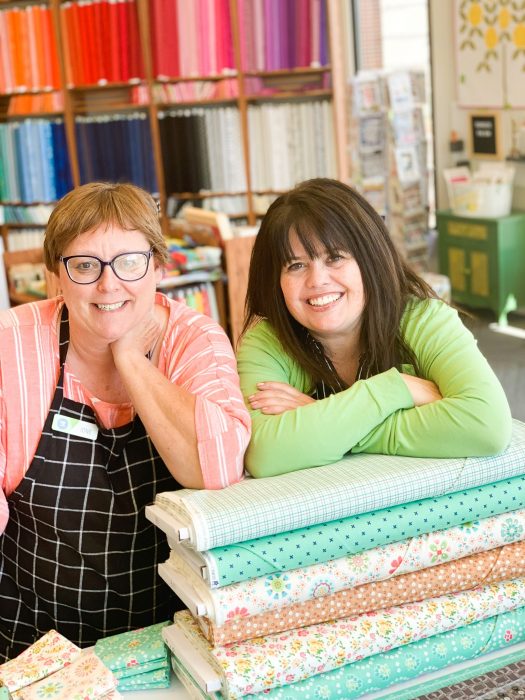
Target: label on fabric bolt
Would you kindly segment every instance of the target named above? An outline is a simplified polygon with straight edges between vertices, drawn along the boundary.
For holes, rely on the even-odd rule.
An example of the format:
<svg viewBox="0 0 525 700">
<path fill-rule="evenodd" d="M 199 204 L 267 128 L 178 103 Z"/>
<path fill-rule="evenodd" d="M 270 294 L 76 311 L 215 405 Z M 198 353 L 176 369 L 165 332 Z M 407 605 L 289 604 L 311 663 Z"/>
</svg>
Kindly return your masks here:
<svg viewBox="0 0 525 700">
<path fill-rule="evenodd" d="M 53 418 L 52 426 L 53 430 L 64 433 L 92 440 L 96 439 L 98 435 L 98 429 L 97 425 L 78 419 L 57 414 Z"/>
</svg>

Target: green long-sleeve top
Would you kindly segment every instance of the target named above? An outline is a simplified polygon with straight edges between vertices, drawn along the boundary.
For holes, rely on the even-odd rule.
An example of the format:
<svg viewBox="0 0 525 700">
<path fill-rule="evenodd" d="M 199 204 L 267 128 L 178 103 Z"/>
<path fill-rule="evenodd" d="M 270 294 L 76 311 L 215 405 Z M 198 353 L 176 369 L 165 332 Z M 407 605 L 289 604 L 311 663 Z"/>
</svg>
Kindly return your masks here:
<svg viewBox="0 0 525 700">
<path fill-rule="evenodd" d="M 315 402 L 277 415 L 265 415 L 259 410 L 251 410 L 252 438 L 246 454 L 246 467 L 253 477 L 263 477 L 334 462 L 350 451 L 412 456 L 439 457 L 485 456 L 498 453 L 508 445 L 511 432 L 511 414 L 504 391 L 469 330 L 464 326 L 455 310 L 439 300 L 412 300 L 407 306 L 401 322 L 401 330 L 419 365 L 419 376 L 434 381 L 444 398 L 417 408 L 399 371 L 415 375 L 412 365 L 404 365 L 356 382 L 346 390 Z M 238 352 L 238 370 L 245 399 L 256 391 L 256 383 L 268 381 L 286 382 L 307 395 L 313 391 L 312 382 L 303 369 L 285 352 L 270 325 L 262 320 L 244 336 Z"/>
</svg>

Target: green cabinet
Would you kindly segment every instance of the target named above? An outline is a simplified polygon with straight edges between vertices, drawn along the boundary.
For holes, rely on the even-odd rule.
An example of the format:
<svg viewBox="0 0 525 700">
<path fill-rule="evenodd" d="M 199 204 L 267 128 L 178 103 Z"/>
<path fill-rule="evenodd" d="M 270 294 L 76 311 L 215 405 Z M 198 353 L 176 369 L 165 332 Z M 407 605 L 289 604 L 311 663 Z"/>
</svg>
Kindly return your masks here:
<svg viewBox="0 0 525 700">
<path fill-rule="evenodd" d="M 505 217 L 495 218 L 470 218 L 457 216 L 448 211 L 437 211 L 439 271 L 449 277 L 453 301 L 467 306 L 492 309 L 496 313 L 499 325 L 507 325 L 507 313 L 525 305 L 525 212 L 514 212 Z"/>
</svg>

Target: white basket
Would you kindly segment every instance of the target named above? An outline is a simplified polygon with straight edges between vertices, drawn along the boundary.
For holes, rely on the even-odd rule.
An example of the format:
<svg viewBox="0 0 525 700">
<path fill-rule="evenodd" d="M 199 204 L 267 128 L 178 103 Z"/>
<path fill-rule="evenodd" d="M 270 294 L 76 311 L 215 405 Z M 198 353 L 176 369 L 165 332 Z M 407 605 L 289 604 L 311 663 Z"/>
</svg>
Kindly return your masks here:
<svg viewBox="0 0 525 700">
<path fill-rule="evenodd" d="M 448 184 L 451 207 L 454 214 L 467 217 L 500 217 L 508 215 L 511 211 L 513 183 L 475 183 L 453 182 Z"/>
</svg>

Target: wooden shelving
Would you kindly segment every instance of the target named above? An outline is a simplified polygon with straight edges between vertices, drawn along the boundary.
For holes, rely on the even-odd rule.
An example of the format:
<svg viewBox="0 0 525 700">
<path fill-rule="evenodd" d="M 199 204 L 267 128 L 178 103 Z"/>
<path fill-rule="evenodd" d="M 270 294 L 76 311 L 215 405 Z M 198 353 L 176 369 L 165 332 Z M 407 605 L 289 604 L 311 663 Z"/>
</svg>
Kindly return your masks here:
<svg viewBox="0 0 525 700">
<path fill-rule="evenodd" d="M 281 106 L 285 103 L 325 101 L 331 104 L 334 151 L 333 172 L 326 173 L 344 180 L 348 173 L 346 150 L 346 85 L 339 32 L 343 20 L 339 0 L 326 0 L 328 60 L 325 65 L 299 65 L 285 69 L 271 70 L 243 69 L 242 45 L 244 32 L 251 30 L 240 22 L 238 0 L 227 0 L 233 49 L 233 62 L 231 67 L 219 73 L 192 75 L 155 75 L 156 56 L 151 40 L 159 26 L 152 23 L 153 0 L 137 0 L 126 4 L 127 10 L 136 14 L 139 53 L 137 75 L 126 82 L 99 78 L 92 83 L 75 84 L 76 76 L 80 75 L 76 56 L 82 37 L 82 30 L 76 38 L 69 35 L 72 25 L 66 17 L 72 6 L 85 8 L 90 3 L 80 3 L 76 0 L 64 4 L 61 0 L 27 0 L 22 6 L 40 6 L 49 8 L 58 61 L 59 94 L 63 97 L 63 111 L 6 115 L 10 99 L 21 94 L 35 94 L 49 92 L 50 88 L 11 89 L 0 97 L 0 121 L 21 122 L 34 118 L 50 120 L 63 119 L 72 186 L 76 187 L 86 180 L 85 149 L 79 142 L 82 120 L 140 113 L 146 116 L 149 126 L 150 151 L 156 185 L 153 192 L 159 198 L 164 232 L 168 234 L 168 197 L 183 201 L 199 201 L 212 197 L 244 196 L 246 200 L 244 216 L 249 224 L 254 224 L 260 213 L 253 200 L 259 194 L 276 194 L 287 187 L 260 187 L 253 189 L 252 167 L 259 168 L 254 142 L 257 136 L 250 123 L 250 115 L 265 103 Z M 234 109 L 238 119 L 238 127 L 233 135 L 239 141 L 240 168 L 230 164 L 237 175 L 241 175 L 246 186 L 218 186 L 196 188 L 195 192 L 172 193 L 168 183 L 166 167 L 167 159 L 176 161 L 181 155 L 175 152 L 165 155 L 161 134 L 161 117 L 173 110 L 201 110 L 200 115 L 225 109 Z M 160 100 L 160 91 L 178 90 L 179 99 Z M 17 2 L 1 2 L 0 11 L 20 6 Z M 183 159 L 183 168 L 192 168 L 194 159 L 186 155 Z M 196 99 L 191 98 L 192 85 L 201 84 L 201 93 L 195 92 Z M 93 55 L 101 52 L 106 56 L 107 46 L 93 47 Z M 233 95 L 220 94 L 225 89 L 235 90 Z M 262 150 L 269 153 L 272 145 L 269 141 Z M 202 97 L 209 86 L 212 97 Z M 262 87 L 260 94 L 253 90 L 259 83 Z M 230 261 L 228 271 L 231 276 L 234 262 Z M 313 148 L 315 139 L 305 139 Z M 325 173 L 312 172 L 307 177 Z M 240 303 L 238 298 L 230 303 Z M 246 264 L 239 259 L 237 264 Z"/>
</svg>

